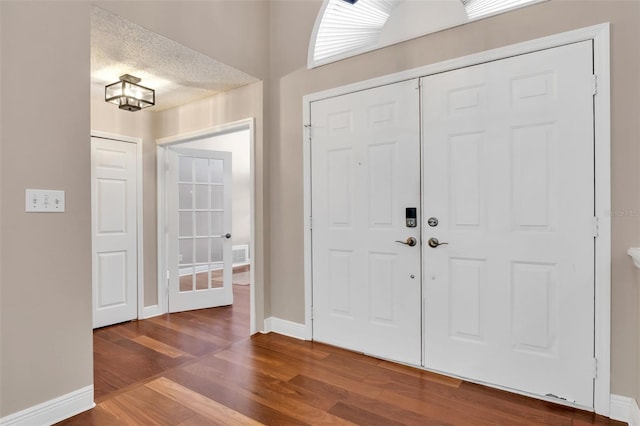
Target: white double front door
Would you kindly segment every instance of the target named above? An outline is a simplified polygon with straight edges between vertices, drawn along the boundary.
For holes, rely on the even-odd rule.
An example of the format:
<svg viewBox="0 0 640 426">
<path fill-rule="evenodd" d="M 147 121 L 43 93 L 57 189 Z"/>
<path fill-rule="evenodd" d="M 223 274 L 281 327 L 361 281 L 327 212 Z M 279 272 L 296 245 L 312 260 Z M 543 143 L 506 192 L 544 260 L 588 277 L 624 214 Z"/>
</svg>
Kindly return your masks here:
<svg viewBox="0 0 640 426">
<path fill-rule="evenodd" d="M 593 407 L 594 351 L 594 164 L 592 46 L 588 41 L 422 78 L 419 92 L 417 81 L 404 82 L 312 103 L 312 184 L 313 338 L 374 355 L 538 395 L 555 396 L 586 407 Z M 417 228 L 407 227 L 406 208 L 418 208 Z M 401 244 L 409 237 L 417 238 L 417 246 Z"/>
</svg>

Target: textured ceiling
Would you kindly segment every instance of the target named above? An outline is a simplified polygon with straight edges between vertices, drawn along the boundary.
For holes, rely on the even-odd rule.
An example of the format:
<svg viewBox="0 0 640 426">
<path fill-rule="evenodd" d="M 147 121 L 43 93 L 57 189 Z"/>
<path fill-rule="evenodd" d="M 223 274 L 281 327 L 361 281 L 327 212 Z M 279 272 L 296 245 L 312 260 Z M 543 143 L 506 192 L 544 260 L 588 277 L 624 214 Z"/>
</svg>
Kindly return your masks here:
<svg viewBox="0 0 640 426">
<path fill-rule="evenodd" d="M 156 90 L 156 105 L 146 110 L 159 111 L 181 105 L 237 87 L 256 82 L 256 78 L 153 32 L 95 6 L 92 11 L 91 28 L 91 68 L 92 96 L 104 96 L 104 86 L 117 80 L 121 74 L 130 74 L 143 79 L 139 84 Z"/>
</svg>

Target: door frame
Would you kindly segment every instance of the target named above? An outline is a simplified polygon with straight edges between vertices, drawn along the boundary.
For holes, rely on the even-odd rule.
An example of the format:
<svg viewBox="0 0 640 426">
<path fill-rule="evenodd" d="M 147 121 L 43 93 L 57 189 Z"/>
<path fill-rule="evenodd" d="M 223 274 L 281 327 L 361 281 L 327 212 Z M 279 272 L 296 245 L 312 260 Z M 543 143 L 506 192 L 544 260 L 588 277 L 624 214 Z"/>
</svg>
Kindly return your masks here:
<svg viewBox="0 0 640 426">
<path fill-rule="evenodd" d="M 128 136 L 95 130 L 91 130 L 90 135 L 93 139 L 93 137 L 127 143 L 132 143 L 136 145 L 136 204 L 137 250 L 137 319 L 143 319 L 154 315 L 150 312 L 145 312 L 144 301 L 144 270 L 143 221 L 143 170 L 142 153 L 143 139 L 141 138 Z M 92 221 L 94 213 L 92 208 Z M 93 180 L 93 172 L 90 180 Z M 93 252 L 93 243 L 92 245 L 92 254 Z"/>
<path fill-rule="evenodd" d="M 312 340 L 312 269 L 311 168 L 312 164 L 310 142 L 312 136 L 311 121 L 311 103 L 317 101 L 379 86 L 480 64 L 583 41 L 593 41 L 594 73 L 597 77 L 597 93 L 594 97 L 595 212 L 597 237 L 595 241 L 595 316 L 594 355 L 597 360 L 597 376 L 594 382 L 594 409 L 596 413 L 609 416 L 611 404 L 610 384 L 611 286 L 611 184 L 610 148 L 611 143 L 610 94 L 610 23 L 596 25 L 519 43 L 368 80 L 303 96 L 303 125 L 305 130 L 303 140 L 304 230 L 304 270 L 305 312 L 304 337 Z"/>
<path fill-rule="evenodd" d="M 156 139 L 157 149 L 157 217 L 158 261 L 158 305 L 161 313 L 168 313 L 168 266 L 167 262 L 168 246 L 168 239 L 166 233 L 166 211 L 167 207 L 166 196 L 165 170 L 167 157 L 165 152 L 172 146 L 201 139 L 218 136 L 249 129 L 250 163 L 250 240 L 249 244 L 250 260 L 250 335 L 255 334 L 259 329 L 256 325 L 256 287 L 260 286 L 259 294 L 263 294 L 262 289 L 262 283 L 257 283 L 255 279 L 255 246 L 256 220 L 255 216 L 256 204 L 255 178 L 256 174 L 255 153 L 255 118 L 249 118 L 212 127 L 162 138 Z"/>
</svg>

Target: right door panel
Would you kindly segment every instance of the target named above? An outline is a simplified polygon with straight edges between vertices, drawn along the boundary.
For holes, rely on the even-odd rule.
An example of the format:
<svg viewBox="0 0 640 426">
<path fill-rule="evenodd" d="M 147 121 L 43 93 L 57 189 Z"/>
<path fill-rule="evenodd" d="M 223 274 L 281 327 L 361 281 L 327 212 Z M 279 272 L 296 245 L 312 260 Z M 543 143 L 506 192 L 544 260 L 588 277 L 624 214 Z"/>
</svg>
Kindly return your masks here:
<svg viewBox="0 0 640 426">
<path fill-rule="evenodd" d="M 425 367 L 538 395 L 553 395 L 586 407 L 593 407 L 594 351 L 594 167 L 592 42 L 584 42 L 431 76 L 422 79 L 422 105 L 424 181 L 423 239 L 436 238 L 445 245 L 424 248 L 425 316 Z M 436 227 L 425 225 L 431 216 L 439 219 Z"/>
</svg>

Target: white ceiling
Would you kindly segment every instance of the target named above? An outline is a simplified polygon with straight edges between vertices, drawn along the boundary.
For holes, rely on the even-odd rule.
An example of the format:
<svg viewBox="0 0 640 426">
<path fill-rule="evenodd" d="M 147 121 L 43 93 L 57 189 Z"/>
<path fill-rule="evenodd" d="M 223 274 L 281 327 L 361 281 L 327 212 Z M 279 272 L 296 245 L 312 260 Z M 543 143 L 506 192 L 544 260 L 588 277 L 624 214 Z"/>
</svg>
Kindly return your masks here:
<svg viewBox="0 0 640 426">
<path fill-rule="evenodd" d="M 102 9 L 94 7 L 92 11 L 91 24 L 91 70 L 92 96 L 104 98 L 104 85 L 118 81 L 119 75 L 130 74 L 143 79 L 139 84 L 156 90 L 156 106 L 146 109 L 152 111 L 160 111 L 195 101 L 228 90 L 258 81 L 257 78 L 222 63 Z"/>
</svg>

